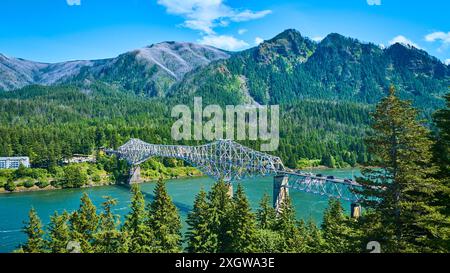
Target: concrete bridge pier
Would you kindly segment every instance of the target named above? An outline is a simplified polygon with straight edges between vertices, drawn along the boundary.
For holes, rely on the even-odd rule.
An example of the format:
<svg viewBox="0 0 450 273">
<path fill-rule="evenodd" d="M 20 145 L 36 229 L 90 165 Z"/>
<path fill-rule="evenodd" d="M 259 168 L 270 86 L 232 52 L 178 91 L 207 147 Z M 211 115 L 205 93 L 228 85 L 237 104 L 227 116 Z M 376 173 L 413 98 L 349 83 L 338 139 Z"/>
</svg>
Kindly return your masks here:
<svg viewBox="0 0 450 273">
<path fill-rule="evenodd" d="M 361 205 L 356 203 L 351 203 L 351 217 L 356 219 L 360 217 L 361 215 Z"/>
<path fill-rule="evenodd" d="M 226 182 L 226 186 L 228 187 L 228 191 L 227 193 L 230 198 L 233 198 L 233 194 L 234 194 L 233 190 L 233 186 L 231 182 Z"/>
<path fill-rule="evenodd" d="M 282 205 L 285 200 L 289 195 L 288 182 L 288 176 L 286 175 L 278 175 L 274 177 L 273 182 L 273 206 L 278 214 L 282 210 Z"/>
<path fill-rule="evenodd" d="M 140 183 L 142 182 L 141 179 L 140 166 L 138 165 L 136 166 L 132 166 L 130 170 L 128 181 L 127 181 L 129 185 L 134 184 Z"/>
</svg>

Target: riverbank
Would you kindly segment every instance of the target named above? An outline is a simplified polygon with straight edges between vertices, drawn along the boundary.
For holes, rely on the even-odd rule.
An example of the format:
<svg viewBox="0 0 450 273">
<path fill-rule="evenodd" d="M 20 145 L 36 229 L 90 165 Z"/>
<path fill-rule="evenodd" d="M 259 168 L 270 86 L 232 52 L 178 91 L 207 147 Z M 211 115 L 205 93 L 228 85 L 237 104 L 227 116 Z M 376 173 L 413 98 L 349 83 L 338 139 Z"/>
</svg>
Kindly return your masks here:
<svg viewBox="0 0 450 273">
<path fill-rule="evenodd" d="M 86 176 L 84 185 L 69 187 L 59 186 L 58 179 L 55 177 L 50 177 L 48 174 L 43 177 L 37 178 L 33 178 L 32 175 L 23 177 L 16 180 L 11 180 L 7 183 L 3 183 L 0 186 L 0 194 L 17 193 L 48 191 L 53 191 L 65 189 L 77 189 L 90 188 L 120 184 L 115 181 L 113 175 L 102 170 L 102 173 L 91 174 Z M 163 180 L 178 179 L 204 176 L 201 172 L 192 167 L 171 167 L 157 170 L 147 169 L 141 170 L 141 179 L 146 182 L 150 182 L 157 181 L 161 176 Z M 7 177 L 13 176 L 17 170 L 8 170 Z M 35 172 L 36 170 L 43 171 L 40 169 L 28 169 L 27 173 Z M 78 165 L 82 170 L 87 164 L 83 163 Z M 9 183 L 10 186 L 12 190 L 7 189 Z M 71 179 L 77 179 L 75 176 Z M 43 179 L 46 182 L 42 182 Z"/>
</svg>

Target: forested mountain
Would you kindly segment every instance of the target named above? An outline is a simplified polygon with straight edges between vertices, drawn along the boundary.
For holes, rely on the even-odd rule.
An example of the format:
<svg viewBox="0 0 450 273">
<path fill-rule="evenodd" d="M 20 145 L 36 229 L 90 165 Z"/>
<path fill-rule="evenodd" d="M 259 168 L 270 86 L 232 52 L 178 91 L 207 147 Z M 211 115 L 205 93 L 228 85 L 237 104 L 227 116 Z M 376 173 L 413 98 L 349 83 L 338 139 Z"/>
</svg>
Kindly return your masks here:
<svg viewBox="0 0 450 273">
<path fill-rule="evenodd" d="M 347 166 L 370 161 L 370 157 L 362 140 L 368 129 L 369 115 L 374 103 L 387 94 L 388 86 L 394 84 L 400 97 L 411 99 L 426 118 L 443 105 L 442 97 L 450 84 L 450 68 L 422 50 L 399 44 L 384 49 L 336 34 L 331 34 L 318 43 L 304 37 L 297 30 L 287 30 L 254 48 L 231 54 L 211 47 L 186 43 L 166 42 L 123 54 L 113 59 L 48 65 L 0 56 L 0 89 L 12 89 L 32 83 L 51 84 L 55 86 L 33 85 L 9 92 L 0 92 L 0 156 L 29 155 L 34 166 L 50 167 L 73 153 L 90 153 L 102 146 L 116 147 L 134 136 L 153 143 L 173 143 L 169 130 L 175 120 L 170 114 L 171 106 L 183 102 L 192 104 L 193 96 L 203 96 L 203 103 L 234 104 L 247 103 L 280 104 L 280 146 L 276 152 L 289 167 L 298 167 L 303 159 L 314 159 L 330 166 Z M 244 141 L 245 145 L 258 148 L 260 143 Z"/>
<path fill-rule="evenodd" d="M 450 68 L 424 51 L 405 45 L 395 44 L 385 49 L 334 33 L 330 34 L 319 43 L 304 37 L 296 30 L 286 30 L 272 39 L 264 42 L 258 46 L 238 53 L 225 60 L 212 63 L 207 68 L 191 73 L 171 91 L 174 96 L 185 95 L 199 95 L 213 100 L 238 102 L 243 101 L 255 101 L 262 104 L 283 103 L 306 99 L 349 101 L 372 104 L 385 95 L 390 84 L 397 86 L 400 97 L 411 99 L 425 111 L 430 112 L 443 105 L 442 95 L 447 92 L 450 81 Z"/>
<path fill-rule="evenodd" d="M 47 87 L 35 85 L 14 91 L 0 93 L 0 156 L 30 155 L 33 166 L 48 167 L 56 165 L 64 158 L 76 153 L 88 154 L 102 147 L 117 147 L 132 137 L 153 143 L 167 144 L 174 143 L 170 135 L 171 127 L 175 120 L 170 114 L 170 108 L 179 102 L 171 98 L 144 98 L 136 96 L 116 87 L 99 82 L 93 82 L 80 85 L 54 86 Z M 282 105 L 280 111 L 280 149 L 273 154 L 281 156 L 288 166 L 295 167 L 299 158 L 320 159 L 325 156 L 335 157 L 336 166 L 348 164 L 365 163 L 368 157 L 362 140 L 368 121 L 369 106 L 360 104 L 342 102 L 338 104 L 324 101 L 308 101 Z M 243 144 L 259 149 L 260 145 L 254 141 L 244 141 Z M 198 144 L 202 142 L 178 142 L 178 144 Z"/>
<path fill-rule="evenodd" d="M 189 43 L 163 42 L 122 54 L 115 58 L 89 61 L 74 61 L 51 64 L 34 62 L 21 59 L 9 58 L 0 54 L 0 90 L 11 90 L 34 84 L 50 85 L 87 80 L 101 80 L 105 82 L 118 85 L 137 94 L 143 94 L 147 96 L 161 96 L 170 88 L 172 84 L 182 79 L 184 74 L 200 66 L 204 66 L 213 61 L 229 57 L 228 53 L 213 47 Z"/>
</svg>

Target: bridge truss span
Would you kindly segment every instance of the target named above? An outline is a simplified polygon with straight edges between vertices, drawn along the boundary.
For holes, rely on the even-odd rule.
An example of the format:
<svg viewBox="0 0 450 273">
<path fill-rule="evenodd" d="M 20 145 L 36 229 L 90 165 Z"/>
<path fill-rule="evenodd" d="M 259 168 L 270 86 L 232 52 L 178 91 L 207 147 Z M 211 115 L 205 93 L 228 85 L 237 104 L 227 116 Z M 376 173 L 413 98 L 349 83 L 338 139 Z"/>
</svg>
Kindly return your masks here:
<svg viewBox="0 0 450 273">
<path fill-rule="evenodd" d="M 355 191 L 355 189 L 359 189 L 361 185 L 354 181 L 345 179 L 330 179 L 323 177 L 318 177 L 312 174 L 292 172 L 288 171 L 279 173 L 288 176 L 289 182 L 288 187 L 291 189 L 323 196 L 340 199 L 352 202 L 357 202 L 360 200 L 360 196 Z"/>
<path fill-rule="evenodd" d="M 128 142 L 118 148 L 117 151 L 109 150 L 107 152 L 116 154 L 121 158 L 126 160 L 137 169 L 139 165 L 152 157 L 170 157 L 180 159 L 187 162 L 198 169 L 204 174 L 215 179 L 222 179 L 228 182 L 237 181 L 247 178 L 266 176 L 287 176 L 289 183 L 283 183 L 277 186 L 275 196 L 285 188 L 330 197 L 337 198 L 353 202 L 357 202 L 359 198 L 354 189 L 362 186 L 352 180 L 320 177 L 310 173 L 298 172 L 285 168 L 280 158 L 275 156 L 260 152 L 244 146 L 231 140 L 219 140 L 208 144 L 196 146 L 176 145 L 168 145 L 150 144 L 138 139 L 130 139 Z"/>
<path fill-rule="evenodd" d="M 152 157 L 170 157 L 180 159 L 185 161 L 197 168 L 205 174 L 216 179 L 222 178 L 226 181 L 235 181 L 250 177 L 274 175 L 285 169 L 280 158 L 275 156 L 256 151 L 230 140 L 219 140 L 208 144 L 196 146 L 174 145 L 166 145 L 150 144 L 138 139 L 131 139 L 119 148 L 115 153 L 133 165 L 138 165 Z"/>
</svg>

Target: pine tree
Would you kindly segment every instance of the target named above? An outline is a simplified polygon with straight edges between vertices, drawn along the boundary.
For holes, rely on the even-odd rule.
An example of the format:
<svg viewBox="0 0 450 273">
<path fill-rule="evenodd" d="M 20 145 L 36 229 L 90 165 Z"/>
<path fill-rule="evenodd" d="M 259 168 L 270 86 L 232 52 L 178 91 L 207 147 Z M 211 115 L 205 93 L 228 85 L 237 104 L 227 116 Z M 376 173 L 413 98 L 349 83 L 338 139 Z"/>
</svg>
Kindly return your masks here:
<svg viewBox="0 0 450 273">
<path fill-rule="evenodd" d="M 83 253 L 88 253 L 93 251 L 92 244 L 94 237 L 94 235 L 97 230 L 99 223 L 99 217 L 96 211 L 96 208 L 86 193 L 84 193 L 81 199 L 81 203 L 79 209 L 72 214 L 70 218 L 70 222 L 71 240 L 79 243 Z"/>
<path fill-rule="evenodd" d="M 450 199 L 450 93 L 446 95 L 446 108 L 439 110 L 434 114 L 433 118 L 437 128 L 437 134 L 435 137 L 436 141 L 433 147 L 433 160 L 438 167 L 438 171 L 435 177 L 442 183 L 442 191 L 437 194 L 436 205 L 441 206 L 441 212 L 445 217 L 445 222 L 443 220 L 444 230 L 440 232 L 441 236 L 435 239 L 433 244 L 443 252 L 450 252 L 450 205 L 449 207 Z"/>
<path fill-rule="evenodd" d="M 99 228 L 94 237 L 94 244 L 93 242 L 94 251 L 98 253 L 118 253 L 127 252 L 128 248 L 127 243 L 122 236 L 121 232 L 117 230 L 117 227 L 120 223 L 119 216 L 112 213 L 112 207 L 116 205 L 118 202 L 110 197 L 106 197 L 106 201 L 102 204 L 103 208 L 103 212 L 100 216 L 100 221 Z"/>
<path fill-rule="evenodd" d="M 256 224 L 255 215 L 251 211 L 250 205 L 241 184 L 238 184 L 236 192 L 233 198 L 233 209 L 231 213 L 231 242 L 229 251 L 237 253 L 245 253 L 254 252 L 256 248 L 255 244 L 256 228 Z"/>
<path fill-rule="evenodd" d="M 259 229 L 268 229 L 272 230 L 276 221 L 276 213 L 275 209 L 271 206 L 270 202 L 270 198 L 268 194 L 264 194 L 264 195 L 259 204 L 259 207 L 257 211 L 256 216 L 258 224 Z"/>
<path fill-rule="evenodd" d="M 209 210 L 209 205 L 207 202 L 207 196 L 205 191 L 201 189 L 194 202 L 193 210 L 189 213 L 187 218 L 188 230 L 186 237 L 188 246 L 187 246 L 186 250 L 191 253 L 212 253 L 216 251 L 218 242 L 217 234 L 212 233 L 211 226 Z"/>
<path fill-rule="evenodd" d="M 48 229 L 49 238 L 48 247 L 52 253 L 66 253 L 68 244 L 70 240 L 70 232 L 68 222 L 70 215 L 65 211 L 60 216 L 56 211 L 52 217 L 51 215 L 50 223 Z"/>
<path fill-rule="evenodd" d="M 149 253 L 153 251 L 154 237 L 151 229 L 146 224 L 147 213 L 145 209 L 145 202 L 144 197 L 138 185 L 136 184 L 131 187 L 132 196 L 131 205 L 131 210 L 126 217 L 124 224 L 122 227 L 122 232 L 124 236 L 128 241 L 128 251 L 131 253 Z"/>
<path fill-rule="evenodd" d="M 305 224 L 306 234 L 306 240 L 305 238 L 306 244 L 306 253 L 321 253 L 323 252 L 323 248 L 324 242 L 322 232 L 315 223 L 312 219 L 309 219 L 307 223 Z"/>
<path fill-rule="evenodd" d="M 165 185 L 162 179 L 160 177 L 154 190 L 155 198 L 153 202 L 149 206 L 149 214 L 147 224 L 153 231 L 155 238 L 155 251 L 161 253 L 176 253 L 181 251 L 181 244 L 182 240 L 181 235 L 181 226 L 180 217 L 176 208 L 167 192 Z"/>
<path fill-rule="evenodd" d="M 260 253 L 280 253 L 285 251 L 284 248 L 284 238 L 281 234 L 281 233 L 271 230 L 267 229 L 257 229 L 256 231 L 255 238 L 255 242 L 256 248 L 255 252 Z"/>
<path fill-rule="evenodd" d="M 363 186 L 362 194 L 363 198 L 362 203 L 368 210 L 373 210 L 379 223 L 369 230 L 363 232 L 368 235 L 367 240 L 378 240 L 384 252 L 418 252 L 435 251 L 431 242 L 438 238 L 445 231 L 441 229 L 442 223 L 446 221 L 436 205 L 432 202 L 440 188 L 438 181 L 432 178 L 435 171 L 431 163 L 432 154 L 431 149 L 432 142 L 429 138 L 429 132 L 417 118 L 417 111 L 411 107 L 411 102 L 400 100 L 395 94 L 395 90 L 391 86 L 390 94 L 377 105 L 376 110 L 372 115 L 374 122 L 372 126 L 373 132 L 367 139 L 368 150 L 377 158 L 375 164 L 380 168 L 363 170 L 364 178 L 358 180 Z"/>
<path fill-rule="evenodd" d="M 222 253 L 228 251 L 231 247 L 231 226 L 230 221 L 233 204 L 231 199 L 228 193 L 228 187 L 223 180 L 219 180 L 218 182 L 214 184 L 211 190 L 208 194 L 209 211 L 209 215 L 210 219 L 212 233 L 216 234 L 218 243 L 217 244 L 217 248 L 214 252 Z"/>
<path fill-rule="evenodd" d="M 351 235 L 352 231 L 349 226 L 350 218 L 346 216 L 343 208 L 339 200 L 333 198 L 329 200 L 328 206 L 325 210 L 323 216 L 323 220 L 321 226 L 324 241 L 322 250 L 329 253 L 340 253 L 351 252 Z"/>
<path fill-rule="evenodd" d="M 295 210 L 289 197 L 286 197 L 284 201 L 281 205 L 280 211 L 277 217 L 277 221 L 275 225 L 275 230 L 282 235 L 284 244 L 283 249 L 284 252 L 292 252 L 294 253 L 305 252 L 304 238 L 302 238 L 301 230 L 299 228 L 296 218 Z"/>
<path fill-rule="evenodd" d="M 26 253 L 42 253 L 46 251 L 45 246 L 45 240 L 43 239 L 44 233 L 42 229 L 42 225 L 41 221 L 34 208 L 31 208 L 29 214 L 29 218 L 28 222 L 25 222 L 24 231 L 27 236 L 27 240 L 24 245 L 21 246 L 21 250 Z"/>
</svg>

